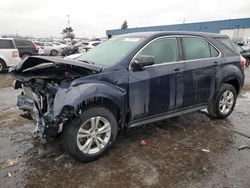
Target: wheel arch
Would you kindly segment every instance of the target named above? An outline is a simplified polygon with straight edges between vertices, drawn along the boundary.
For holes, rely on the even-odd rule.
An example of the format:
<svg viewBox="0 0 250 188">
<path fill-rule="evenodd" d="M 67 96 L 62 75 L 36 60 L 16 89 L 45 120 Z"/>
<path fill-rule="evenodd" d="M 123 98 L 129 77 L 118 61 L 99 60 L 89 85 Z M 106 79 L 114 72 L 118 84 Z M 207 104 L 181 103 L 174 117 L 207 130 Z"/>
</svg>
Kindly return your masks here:
<svg viewBox="0 0 250 188">
<path fill-rule="evenodd" d="M 5 64 L 5 67 L 6 65 L 7 67 L 6 60 L 5 58 L 0 56 L 0 60 Z"/>
<path fill-rule="evenodd" d="M 240 91 L 241 87 L 243 87 L 244 83 L 244 74 L 240 69 L 240 68 L 233 64 L 227 64 L 229 65 L 225 65 L 217 72 L 216 77 L 216 91 L 217 93 L 219 89 L 223 83 L 226 83 L 231 85 L 236 89 L 237 95 Z"/>
<path fill-rule="evenodd" d="M 78 104 L 77 109 L 78 113 L 80 110 L 84 110 L 83 111 L 93 106 L 101 106 L 105 108 L 106 108 L 111 111 L 116 118 L 119 125 L 122 123 L 123 110 L 119 104 L 112 99 L 107 97 L 108 96 L 95 96 L 97 97 L 93 97 L 86 99 L 80 103 Z"/>
<path fill-rule="evenodd" d="M 234 76 L 230 77 L 228 77 L 224 79 L 223 79 L 222 83 L 230 84 L 231 85 L 235 88 L 237 95 L 239 94 L 241 86 L 239 79 L 240 78 L 238 78 Z"/>
<path fill-rule="evenodd" d="M 118 87 L 109 84 L 101 83 L 86 83 L 88 84 L 83 84 L 76 87 L 70 88 L 72 89 L 58 91 L 54 101 L 54 115 L 58 117 L 63 117 L 67 115 L 65 114 L 69 114 L 72 116 L 77 116 L 85 110 L 91 106 L 103 106 L 110 110 L 115 116 L 119 125 L 124 125 L 125 120 L 126 116 L 126 92 Z"/>
</svg>

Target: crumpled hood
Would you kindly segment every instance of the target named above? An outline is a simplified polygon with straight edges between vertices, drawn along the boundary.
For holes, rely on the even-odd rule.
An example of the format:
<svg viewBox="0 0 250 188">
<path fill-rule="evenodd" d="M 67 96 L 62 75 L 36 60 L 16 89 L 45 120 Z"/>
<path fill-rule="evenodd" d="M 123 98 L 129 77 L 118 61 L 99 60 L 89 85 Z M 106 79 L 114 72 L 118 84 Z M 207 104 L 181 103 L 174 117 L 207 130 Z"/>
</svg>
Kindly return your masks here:
<svg viewBox="0 0 250 188">
<path fill-rule="evenodd" d="M 21 73 L 26 70 L 34 67 L 34 69 L 44 68 L 42 67 L 44 66 L 38 66 L 42 64 L 47 64 L 48 67 L 50 63 L 51 67 L 52 66 L 63 64 L 67 65 L 71 65 L 80 67 L 99 72 L 101 71 L 103 67 L 95 65 L 89 64 L 71 59 L 67 59 L 51 57 L 47 56 L 31 56 L 21 62 L 15 66 L 11 67 L 9 71 L 11 73 Z"/>
</svg>

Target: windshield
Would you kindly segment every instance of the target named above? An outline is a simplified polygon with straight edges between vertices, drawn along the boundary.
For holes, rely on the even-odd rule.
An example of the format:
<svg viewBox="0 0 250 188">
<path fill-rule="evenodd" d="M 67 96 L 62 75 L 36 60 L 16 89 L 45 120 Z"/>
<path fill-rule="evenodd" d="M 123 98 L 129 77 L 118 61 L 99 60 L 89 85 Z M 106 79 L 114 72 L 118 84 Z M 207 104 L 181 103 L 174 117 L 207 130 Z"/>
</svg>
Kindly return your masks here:
<svg viewBox="0 0 250 188">
<path fill-rule="evenodd" d="M 113 65 L 118 63 L 119 62 L 130 52 L 141 43 L 142 40 L 144 40 L 144 37 L 132 37 L 118 36 L 120 37 L 115 37 L 100 44 L 91 50 L 77 58 L 75 60 L 92 62 L 96 64 L 107 65 Z"/>
</svg>

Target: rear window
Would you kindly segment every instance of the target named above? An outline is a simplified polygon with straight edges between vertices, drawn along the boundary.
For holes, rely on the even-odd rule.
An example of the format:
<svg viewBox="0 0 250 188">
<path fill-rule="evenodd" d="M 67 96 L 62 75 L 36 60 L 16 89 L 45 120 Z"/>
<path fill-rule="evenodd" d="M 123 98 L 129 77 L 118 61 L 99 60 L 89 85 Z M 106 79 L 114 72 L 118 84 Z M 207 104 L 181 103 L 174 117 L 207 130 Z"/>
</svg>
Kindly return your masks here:
<svg viewBox="0 0 250 188">
<path fill-rule="evenodd" d="M 0 49 L 13 49 L 14 47 L 12 40 L 2 39 L 0 41 Z"/>
<path fill-rule="evenodd" d="M 32 46 L 32 43 L 30 41 L 22 40 L 15 40 L 15 43 L 17 47 L 22 46 Z"/>
</svg>

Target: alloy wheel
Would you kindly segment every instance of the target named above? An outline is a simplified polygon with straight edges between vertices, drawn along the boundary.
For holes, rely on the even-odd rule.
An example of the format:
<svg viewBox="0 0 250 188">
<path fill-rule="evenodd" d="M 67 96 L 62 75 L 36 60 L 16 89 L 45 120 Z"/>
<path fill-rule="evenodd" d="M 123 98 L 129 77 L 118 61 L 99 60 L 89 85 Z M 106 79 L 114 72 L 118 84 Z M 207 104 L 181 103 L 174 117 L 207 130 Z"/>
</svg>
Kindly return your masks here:
<svg viewBox="0 0 250 188">
<path fill-rule="evenodd" d="M 226 114 L 229 113 L 233 106 L 235 98 L 234 93 L 230 90 L 225 90 L 221 96 L 219 102 L 219 109 L 222 114 Z"/>
<path fill-rule="evenodd" d="M 80 151 L 84 153 L 85 154 L 95 154 L 101 151 L 108 143 L 110 139 L 111 135 L 111 125 L 109 121 L 104 117 L 98 116 L 96 116 L 89 119 L 81 125 L 79 131 L 78 129 L 77 138 L 77 145 Z"/>
</svg>

